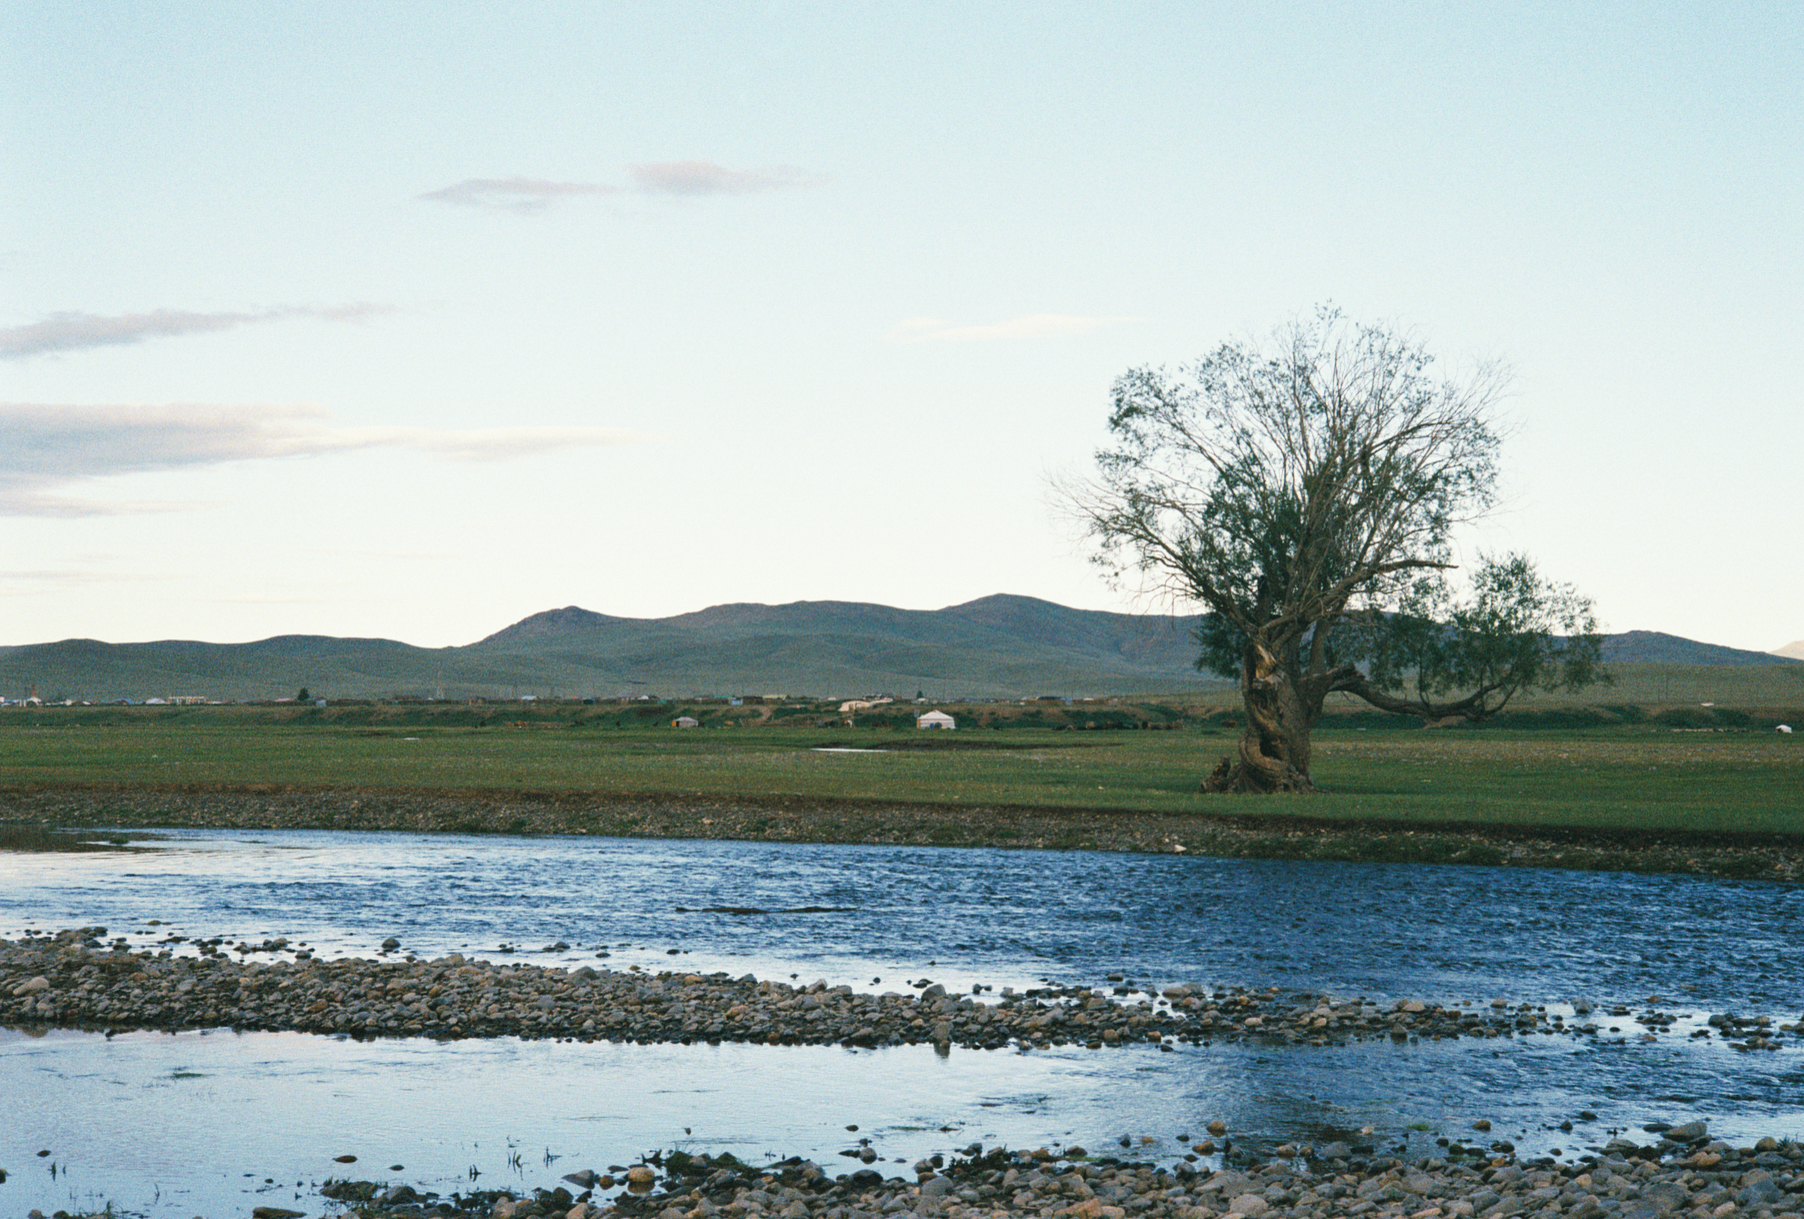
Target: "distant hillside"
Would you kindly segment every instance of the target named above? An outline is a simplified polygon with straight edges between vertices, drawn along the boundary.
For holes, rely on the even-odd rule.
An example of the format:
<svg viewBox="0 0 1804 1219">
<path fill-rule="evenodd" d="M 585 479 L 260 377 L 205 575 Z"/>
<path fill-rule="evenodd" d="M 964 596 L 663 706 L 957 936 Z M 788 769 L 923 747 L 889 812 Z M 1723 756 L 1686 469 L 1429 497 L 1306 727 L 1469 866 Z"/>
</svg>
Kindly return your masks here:
<svg viewBox="0 0 1804 1219">
<path fill-rule="evenodd" d="M 602 693 L 807 693 L 831 695 L 922 690 L 940 697 L 994 695 L 1093 694 L 1192 688 L 1215 683 L 1194 670 L 1193 620 L 1135 616 L 1073 609 L 1028 597 L 995 596 L 934 612 L 851 602 L 799 602 L 782 605 L 731 603 L 665 619 L 612 618 L 572 608 L 535 615 L 474 645 L 495 664 L 550 663 Z"/>
<path fill-rule="evenodd" d="M 460 697 L 801 694 L 829 697 L 923 691 L 932 698 L 1159 693 L 1221 689 L 1226 683 L 1195 670 L 1194 618 L 1131 615 L 1074 609 L 1031 597 L 999 595 L 929 612 L 862 603 L 727 604 L 658 620 L 616 617 L 572 606 L 535 614 L 467 646 L 429 649 L 389 640 L 290 635 L 229 646 L 187 640 L 115 645 L 89 639 L 0 648 L 0 695 L 97 700 L 197 695 L 220 700 L 292 697 L 303 687 L 320 697 Z M 1609 636 L 1604 654 L 1612 663 L 1733 666 L 1797 664 L 1784 657 L 1705 644 L 1653 632 Z"/>
<path fill-rule="evenodd" d="M 1777 656 L 1800 660 L 1804 660 L 1804 639 L 1800 639 L 1782 647 L 1775 649 L 1772 654 Z"/>
<path fill-rule="evenodd" d="M 1607 663 L 1643 663 L 1701 665 L 1766 665 L 1799 663 L 1798 659 L 1776 654 L 1712 645 L 1658 632 L 1632 631 L 1606 637 L 1602 654 Z"/>
<path fill-rule="evenodd" d="M 953 697 L 1105 694 L 1198 689 L 1222 684 L 1194 669 L 1193 620 L 1077 610 L 1028 597 L 995 596 L 937 611 L 916 611 L 863 603 L 728 604 L 665 619 L 620 618 L 571 606 L 535 614 L 468 646 L 428 650 L 389 640 L 283 637 L 231 646 L 178 640 L 126 645 L 84 640 L 0 648 L 0 695 L 103 700 L 196 694 L 221 699 L 291 697 L 303 686 L 316 696 L 512 697 L 525 694 L 611 697 L 644 693 L 672 696 L 783 693 L 836 697 L 882 692 Z"/>
</svg>

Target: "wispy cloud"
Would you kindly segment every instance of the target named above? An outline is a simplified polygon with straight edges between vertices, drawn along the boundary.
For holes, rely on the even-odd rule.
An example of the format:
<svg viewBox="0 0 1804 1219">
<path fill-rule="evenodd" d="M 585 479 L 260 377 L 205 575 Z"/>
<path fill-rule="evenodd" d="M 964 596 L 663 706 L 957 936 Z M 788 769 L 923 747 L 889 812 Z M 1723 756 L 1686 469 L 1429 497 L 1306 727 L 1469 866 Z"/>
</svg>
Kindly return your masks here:
<svg viewBox="0 0 1804 1219">
<path fill-rule="evenodd" d="M 516 427 L 458 430 L 405 427 L 349 427 L 336 425 L 327 411 L 308 406 L 223 406 L 178 404 L 151 406 L 60 406 L 33 404 L 0 404 L 0 515 L 78 516 L 176 508 L 181 504 L 125 504 L 66 498 L 57 492 L 71 484 L 118 475 L 176 470 L 238 461 L 316 455 L 380 447 L 411 449 L 454 460 L 497 460 L 572 448 L 625 443 L 642 438 L 634 433 L 601 427 Z"/>
<path fill-rule="evenodd" d="M 640 191 L 655 194 L 691 196 L 722 194 L 737 194 L 823 184 L 828 179 L 794 166 L 781 166 L 744 170 L 733 170 L 708 161 L 687 160 L 683 161 L 648 163 L 628 166 L 627 171 Z"/>
<path fill-rule="evenodd" d="M 1047 313 L 1027 315 L 991 324 L 961 325 L 939 318 L 913 318 L 902 321 L 890 332 L 889 339 L 900 342 L 965 342 L 1046 337 L 1077 334 L 1134 321 L 1132 317 L 1099 317 Z"/>
<path fill-rule="evenodd" d="M 608 196 L 620 193 L 619 187 L 590 183 L 553 181 L 521 177 L 469 179 L 420 195 L 420 199 L 457 205 L 530 214 L 544 211 L 552 202 L 563 198 Z"/>
<path fill-rule="evenodd" d="M 224 331 L 244 325 L 299 318 L 344 322 L 356 322 L 398 311 L 394 306 L 361 303 L 321 307 L 291 306 L 252 311 L 207 313 L 167 309 L 107 316 L 78 312 L 59 312 L 33 323 L 0 329 L 0 359 L 14 359 L 43 354 L 108 346 L 137 344 L 147 339 Z"/>
<path fill-rule="evenodd" d="M 605 197 L 628 193 L 663 196 L 731 195 L 818 185 L 829 179 L 795 166 L 776 166 L 736 170 L 702 159 L 634 164 L 623 168 L 630 185 L 542 180 L 522 177 L 468 179 L 418 196 L 423 200 L 526 214 L 542 213 L 555 201 L 583 197 Z"/>
</svg>

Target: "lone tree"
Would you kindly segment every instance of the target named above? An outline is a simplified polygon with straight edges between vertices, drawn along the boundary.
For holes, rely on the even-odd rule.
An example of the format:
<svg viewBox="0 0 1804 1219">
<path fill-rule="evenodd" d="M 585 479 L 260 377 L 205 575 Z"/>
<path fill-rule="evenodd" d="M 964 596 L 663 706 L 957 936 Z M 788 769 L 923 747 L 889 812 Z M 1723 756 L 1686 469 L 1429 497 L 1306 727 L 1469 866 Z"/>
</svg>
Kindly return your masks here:
<svg viewBox="0 0 1804 1219">
<path fill-rule="evenodd" d="M 1446 580 L 1453 527 L 1482 513 L 1493 500 L 1498 437 L 1490 419 L 1505 378 L 1492 366 L 1461 380 L 1440 379 L 1423 348 L 1382 327 L 1353 324 L 1331 307 L 1283 327 L 1263 346 L 1229 343 L 1173 376 L 1162 369 L 1133 369 L 1114 383 L 1109 424 L 1115 446 L 1098 452 L 1099 478 L 1069 495 L 1101 547 L 1097 559 L 1118 574 L 1136 570 L 1147 586 L 1206 606 L 1198 666 L 1238 678 L 1247 717 L 1237 756 L 1226 758 L 1202 784 L 1205 791 L 1310 792 L 1310 738 L 1328 695 L 1341 691 L 1428 722 L 1493 716 L 1522 688 L 1582 685 L 1599 677 L 1598 642 L 1589 602 L 1564 586 L 1547 584 L 1520 555 L 1480 563 L 1469 598 L 1459 600 Z"/>
</svg>

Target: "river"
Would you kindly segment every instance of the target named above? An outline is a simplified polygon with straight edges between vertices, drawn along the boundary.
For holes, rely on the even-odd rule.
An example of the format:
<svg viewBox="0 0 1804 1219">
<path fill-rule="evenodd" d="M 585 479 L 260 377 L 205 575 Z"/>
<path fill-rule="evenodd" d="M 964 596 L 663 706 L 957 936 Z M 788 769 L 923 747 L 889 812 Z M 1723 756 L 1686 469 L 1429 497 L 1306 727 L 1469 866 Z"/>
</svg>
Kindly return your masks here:
<svg viewBox="0 0 1804 1219">
<path fill-rule="evenodd" d="M 1483 1116 L 1524 1152 L 1573 1154 L 1652 1119 L 1705 1118 L 1723 1135 L 1804 1135 L 1804 1078 L 1799 1049 L 1747 1054 L 1683 1035 L 1712 1012 L 1766 1013 L 1790 1023 L 1804 1005 L 1804 893 L 1781 885 L 1689 877 L 1407 865 L 1318 864 L 1119 854 L 376 833 L 176 831 L 129 853 L 0 855 L 0 935 L 99 923 L 136 944 L 181 953 L 192 938 L 285 939 L 322 957 L 371 954 L 391 935 L 410 953 L 771 976 L 886 991 L 930 978 L 956 990 L 1052 983 L 1143 988 L 1190 982 L 1447 1002 L 1658 1005 L 1682 1021 L 1653 1045 L 1625 1018 L 1614 1035 L 1325 1048 L 1232 1046 L 1039 1052 L 744 1046 L 648 1046 L 514 1041 L 357 1041 L 289 1034 L 0 1032 L 0 1165 L 6 1214 L 109 1200 L 145 1215 L 227 1214 L 302 1196 L 327 1175 L 384 1175 L 433 1188 L 554 1183 L 563 1172 L 621 1162 L 659 1147 L 809 1155 L 832 1168 L 865 1137 L 890 1165 L 979 1141 L 1016 1147 L 1057 1142 L 1169 1160 L 1213 1117 L 1252 1141 L 1357 1137 L 1428 1151 Z M 1599 1120 L 1557 1129 L 1585 1109 Z"/>
</svg>

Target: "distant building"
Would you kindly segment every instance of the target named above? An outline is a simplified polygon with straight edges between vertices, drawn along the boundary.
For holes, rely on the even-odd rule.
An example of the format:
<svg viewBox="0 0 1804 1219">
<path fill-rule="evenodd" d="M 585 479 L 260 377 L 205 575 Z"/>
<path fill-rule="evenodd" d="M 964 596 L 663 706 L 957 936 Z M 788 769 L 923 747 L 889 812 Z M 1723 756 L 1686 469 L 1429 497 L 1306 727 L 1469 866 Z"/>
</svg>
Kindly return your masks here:
<svg viewBox="0 0 1804 1219">
<path fill-rule="evenodd" d="M 675 718 L 672 722 L 672 728 L 685 729 L 695 728 L 699 726 L 699 721 L 692 717 L 686 715 Z"/>
<path fill-rule="evenodd" d="M 955 718 L 937 709 L 919 716 L 916 721 L 917 729 L 935 729 L 952 730 L 956 728 Z"/>
</svg>

